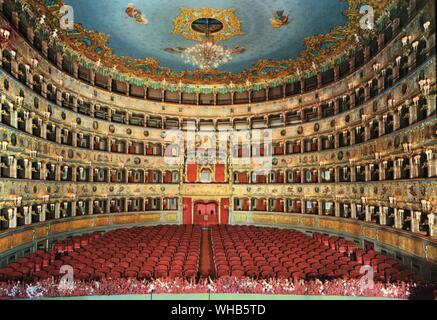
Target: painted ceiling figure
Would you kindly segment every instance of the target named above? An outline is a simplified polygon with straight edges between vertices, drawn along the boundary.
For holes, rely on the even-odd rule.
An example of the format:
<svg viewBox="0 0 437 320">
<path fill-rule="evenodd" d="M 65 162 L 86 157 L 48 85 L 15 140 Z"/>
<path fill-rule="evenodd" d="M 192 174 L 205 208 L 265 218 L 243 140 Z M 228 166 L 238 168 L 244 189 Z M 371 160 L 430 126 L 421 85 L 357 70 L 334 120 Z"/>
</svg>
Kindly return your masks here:
<svg viewBox="0 0 437 320">
<path fill-rule="evenodd" d="M 284 10 L 279 10 L 275 12 L 274 12 L 272 17 L 271 19 L 271 23 L 273 28 L 279 28 L 289 23 L 289 17 L 288 15 L 284 15 Z"/>
<path fill-rule="evenodd" d="M 139 24 L 144 24 L 144 25 L 148 24 L 148 21 L 139 9 L 138 9 L 131 3 L 129 3 L 126 8 L 125 11 L 128 16 L 134 19 Z"/>
</svg>

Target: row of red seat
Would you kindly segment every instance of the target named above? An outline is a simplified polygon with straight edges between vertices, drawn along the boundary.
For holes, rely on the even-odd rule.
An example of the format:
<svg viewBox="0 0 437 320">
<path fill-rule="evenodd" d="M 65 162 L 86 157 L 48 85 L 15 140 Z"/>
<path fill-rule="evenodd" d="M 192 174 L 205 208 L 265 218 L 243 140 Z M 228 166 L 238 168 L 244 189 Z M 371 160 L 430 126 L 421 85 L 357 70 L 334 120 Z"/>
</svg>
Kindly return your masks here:
<svg viewBox="0 0 437 320">
<path fill-rule="evenodd" d="M 228 276 L 248 276 L 256 278 L 263 278 L 326 279 L 340 278 L 347 279 L 358 279 L 364 275 L 363 265 L 371 265 L 374 270 L 374 279 L 380 281 L 417 280 L 413 273 L 408 271 L 394 260 L 385 257 L 371 252 L 361 255 L 361 251 L 357 250 L 355 242 L 338 237 L 331 237 L 317 233 L 312 237 L 298 231 L 242 226 L 218 226 L 212 228 L 212 243 L 216 272 L 219 277 Z"/>
<path fill-rule="evenodd" d="M 156 226 L 154 227 L 141 227 L 129 229 L 121 229 L 108 232 L 102 235 L 96 233 L 79 237 L 75 237 L 55 243 L 52 250 L 48 252 L 39 251 L 28 257 L 11 264 L 6 268 L 0 269 L 0 280 L 17 280 L 34 281 L 52 277 L 60 277 L 60 268 L 64 265 L 72 266 L 75 279 L 84 280 L 127 277 L 138 278 L 164 278 L 168 277 L 181 278 L 192 278 L 197 276 L 200 254 L 200 227 L 186 226 Z"/>
<path fill-rule="evenodd" d="M 192 279 L 198 276 L 200 256 L 201 232 L 200 226 L 168 226 L 140 227 L 110 231 L 103 234 L 97 232 L 82 236 L 77 236 L 56 242 L 49 252 L 39 251 L 0 270 L 0 281 L 35 281 L 52 277 L 59 278 L 61 266 L 73 266 L 74 278 L 81 280 L 128 278 L 148 279 L 153 278 L 179 278 Z M 219 277 L 233 276 L 240 277 L 247 276 L 255 278 L 331 279 L 335 278 L 352 279 L 360 279 L 363 265 L 369 265 L 373 268 L 375 280 L 386 281 L 402 281 L 419 280 L 416 276 L 394 260 L 372 251 L 365 252 L 356 248 L 355 243 L 338 237 L 331 237 L 318 233 L 311 236 L 295 230 L 263 228 L 252 226 L 221 226 L 211 227 L 211 240 L 215 274 Z"/>
<path fill-rule="evenodd" d="M 324 245 L 335 249 L 340 252 L 346 252 L 350 255 L 353 255 L 354 258 L 360 266 L 371 266 L 375 276 L 385 281 L 403 281 L 407 282 L 410 281 L 419 282 L 424 280 L 407 269 L 395 260 L 387 257 L 372 250 L 365 251 L 357 248 L 353 242 L 345 240 L 339 237 L 324 235 L 320 233 L 315 233 L 314 238 Z"/>
<path fill-rule="evenodd" d="M 215 266 L 218 276 L 250 276 L 256 278 L 285 278 L 306 279 L 323 277 L 333 277 L 338 276 L 349 277 L 351 272 L 355 272 L 355 276 L 359 276 L 358 264 L 334 250 L 325 247 L 307 235 L 297 231 L 242 226 L 217 226 L 212 229 L 212 240 Z"/>
</svg>

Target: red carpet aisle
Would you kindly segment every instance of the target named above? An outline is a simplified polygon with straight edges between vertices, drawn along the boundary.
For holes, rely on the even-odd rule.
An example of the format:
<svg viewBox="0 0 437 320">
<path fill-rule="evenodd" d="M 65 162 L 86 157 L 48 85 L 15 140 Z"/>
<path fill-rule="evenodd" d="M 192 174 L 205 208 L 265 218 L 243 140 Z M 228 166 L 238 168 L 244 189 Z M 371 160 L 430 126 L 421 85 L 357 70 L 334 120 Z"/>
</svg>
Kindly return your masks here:
<svg viewBox="0 0 437 320">
<path fill-rule="evenodd" d="M 215 277 L 215 271 L 213 265 L 213 258 L 211 250 L 211 246 L 210 231 L 209 229 L 202 230 L 201 245 L 200 259 L 199 274 L 201 279 L 210 277 L 213 278 Z"/>
</svg>

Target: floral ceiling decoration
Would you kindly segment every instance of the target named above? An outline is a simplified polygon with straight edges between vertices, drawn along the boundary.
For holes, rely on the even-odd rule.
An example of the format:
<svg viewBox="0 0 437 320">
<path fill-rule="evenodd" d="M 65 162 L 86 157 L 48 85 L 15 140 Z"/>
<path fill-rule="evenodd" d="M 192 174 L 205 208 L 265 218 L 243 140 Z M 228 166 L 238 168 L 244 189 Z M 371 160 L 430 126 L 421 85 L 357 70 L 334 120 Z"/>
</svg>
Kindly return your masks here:
<svg viewBox="0 0 437 320">
<path fill-rule="evenodd" d="M 314 76 L 316 72 L 328 70 L 333 66 L 341 63 L 368 41 L 376 33 L 384 29 L 389 22 L 390 11 L 395 10 L 402 4 L 402 0 L 368 0 L 366 4 L 374 7 L 376 28 L 371 31 L 361 30 L 359 9 L 362 4 L 361 0 L 342 0 L 347 2 L 347 9 L 342 13 L 346 18 L 346 24 L 332 28 L 328 33 L 307 37 L 304 41 L 305 48 L 296 59 L 286 59 L 280 60 L 262 59 L 240 72 L 230 72 L 215 70 L 187 70 L 176 72 L 161 66 L 159 60 L 152 58 L 135 58 L 115 55 L 108 45 L 109 35 L 86 29 L 77 22 L 72 30 L 59 30 L 60 9 L 64 4 L 62 0 L 17 0 L 17 12 L 35 28 L 35 34 L 46 40 L 50 46 L 63 53 L 72 61 L 76 61 L 86 68 L 92 69 L 101 74 L 120 81 L 127 81 L 135 85 L 171 91 L 214 93 L 241 92 L 248 90 L 258 90 L 269 87 L 275 87 Z M 221 40 L 236 40 L 238 36 L 246 33 L 239 22 L 235 11 L 231 9 L 221 10 L 204 9 L 194 10 L 182 8 L 174 21 L 174 33 L 193 40 L 200 36 L 188 29 L 188 25 L 200 15 L 218 18 L 223 24 L 223 30 L 216 35 Z M 148 14 L 132 6 L 127 9 L 129 18 L 133 19 L 140 25 Z M 290 26 L 288 19 L 279 29 L 269 28 L 274 31 L 283 30 Z M 271 21 L 268 17 L 263 23 L 270 25 Z M 145 28 L 154 27 L 149 20 L 148 26 L 141 26 Z M 42 15 L 45 21 L 40 23 Z"/>
</svg>

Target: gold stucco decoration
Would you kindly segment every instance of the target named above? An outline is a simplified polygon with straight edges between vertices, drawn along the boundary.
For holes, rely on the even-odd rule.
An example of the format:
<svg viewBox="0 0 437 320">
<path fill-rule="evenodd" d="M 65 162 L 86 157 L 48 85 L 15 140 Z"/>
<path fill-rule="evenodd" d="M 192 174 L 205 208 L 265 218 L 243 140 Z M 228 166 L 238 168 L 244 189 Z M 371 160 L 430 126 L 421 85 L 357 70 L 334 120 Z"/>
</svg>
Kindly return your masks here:
<svg viewBox="0 0 437 320">
<path fill-rule="evenodd" d="M 200 42 L 204 39 L 205 35 L 192 29 L 192 23 L 198 19 L 203 18 L 213 18 L 219 21 L 223 24 L 223 28 L 219 31 L 213 34 L 214 41 L 223 41 L 228 40 L 236 36 L 245 34 L 241 30 L 241 24 L 236 15 L 236 10 L 232 8 L 228 9 L 198 8 L 199 9 L 191 8 L 181 8 L 178 16 L 173 21 L 174 28 L 173 29 L 173 33 L 180 35 L 187 39 Z"/>
</svg>

